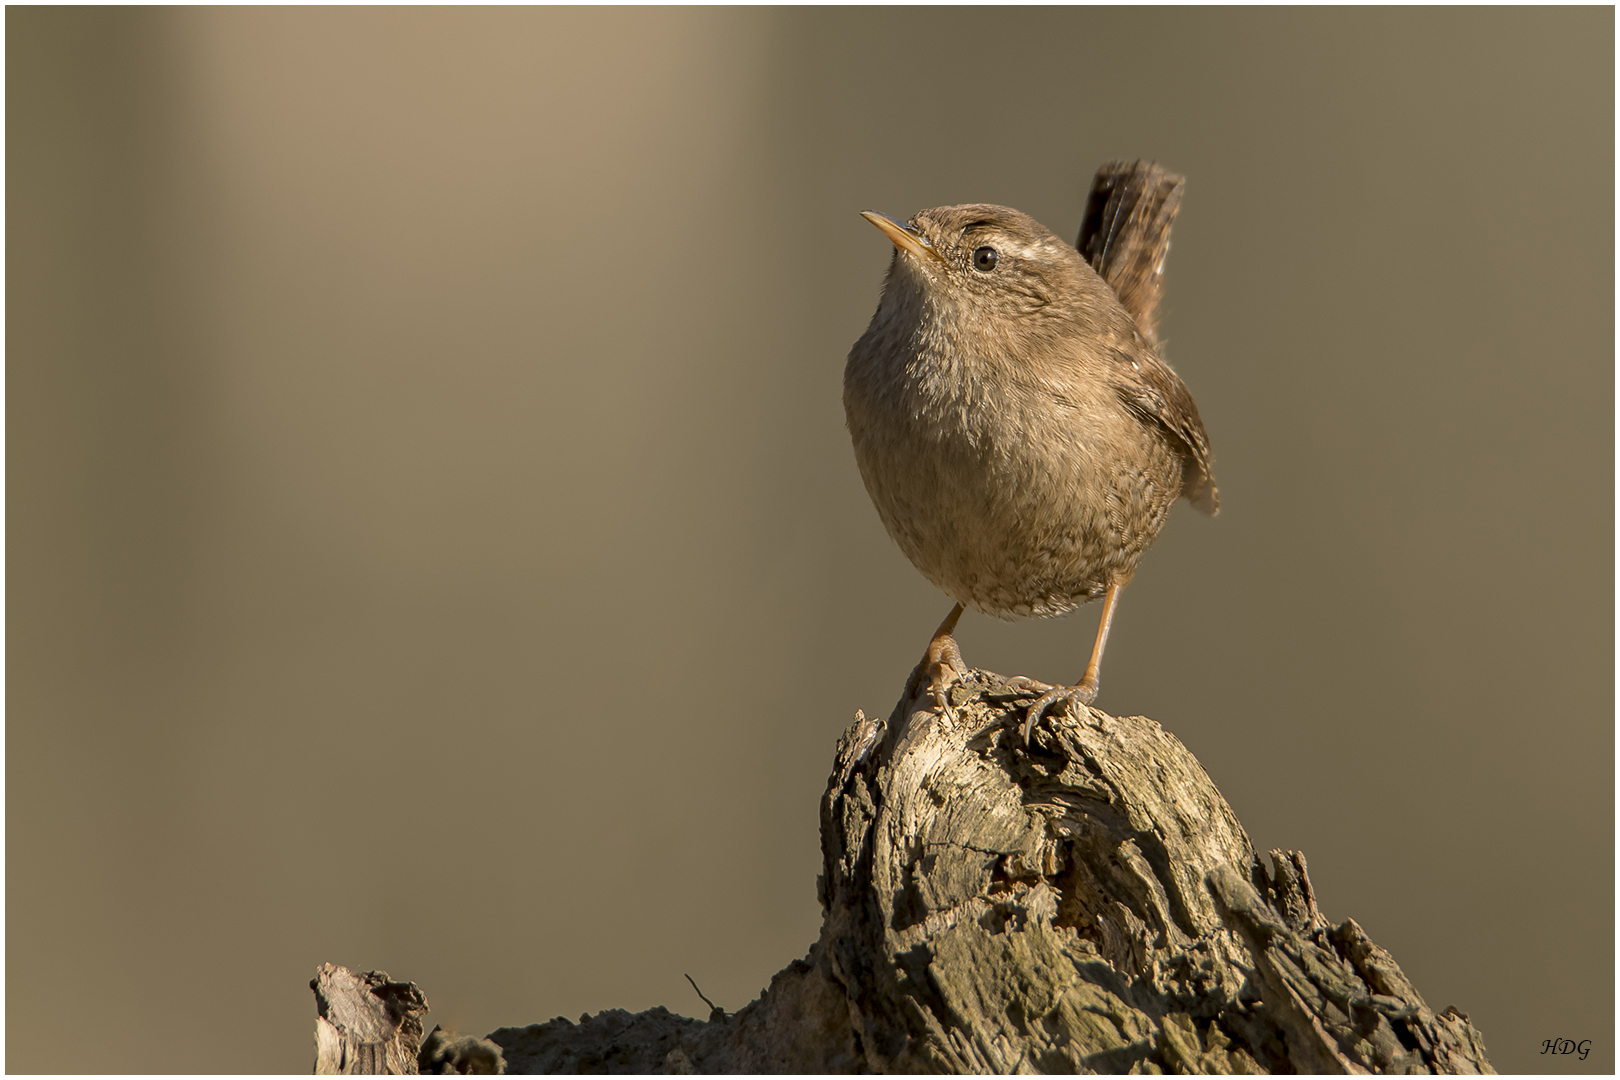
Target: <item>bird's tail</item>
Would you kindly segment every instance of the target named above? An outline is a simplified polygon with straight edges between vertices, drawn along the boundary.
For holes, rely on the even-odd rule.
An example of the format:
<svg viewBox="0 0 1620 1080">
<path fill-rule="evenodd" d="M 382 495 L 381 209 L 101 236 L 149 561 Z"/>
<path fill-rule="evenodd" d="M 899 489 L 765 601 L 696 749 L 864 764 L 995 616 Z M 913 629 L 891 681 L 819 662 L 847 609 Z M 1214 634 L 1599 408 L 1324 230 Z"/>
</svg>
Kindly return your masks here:
<svg viewBox="0 0 1620 1080">
<path fill-rule="evenodd" d="M 1158 348 L 1156 317 L 1162 293 L 1163 266 L 1169 249 L 1171 226 L 1180 206 L 1185 179 L 1146 161 L 1106 163 L 1099 169 L 1093 181 L 1076 247 L 1095 270 L 1113 289 L 1151 346 Z"/>
</svg>

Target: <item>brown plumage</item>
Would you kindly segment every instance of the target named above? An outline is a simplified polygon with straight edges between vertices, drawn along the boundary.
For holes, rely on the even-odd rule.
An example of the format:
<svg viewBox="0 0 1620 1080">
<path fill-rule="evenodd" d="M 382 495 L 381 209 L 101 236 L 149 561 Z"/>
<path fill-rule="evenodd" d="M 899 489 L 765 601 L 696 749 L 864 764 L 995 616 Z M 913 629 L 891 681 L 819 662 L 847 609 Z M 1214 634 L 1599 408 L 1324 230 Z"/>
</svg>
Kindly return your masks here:
<svg viewBox="0 0 1620 1080">
<path fill-rule="evenodd" d="M 1076 687 L 1048 687 L 1030 710 L 1029 725 L 1059 699 L 1088 703 L 1095 697 L 1098 666 L 1117 596 L 1179 495 L 1211 514 L 1217 505 L 1206 435 L 1191 396 L 1150 343 L 1164 250 L 1179 191 L 1143 174 L 1143 184 L 1117 177 L 1081 235 L 1099 265 L 1118 276 L 1119 294 L 1068 244 L 1026 215 L 1005 207 L 978 203 L 923 211 L 904 224 L 868 213 L 896 247 L 877 313 L 849 356 L 845 372 L 845 411 L 862 477 L 887 530 L 920 571 L 959 603 L 938 632 L 920 669 L 939 683 L 940 667 L 961 667 L 950 633 L 962 604 L 999 617 L 1058 615 L 1099 596 L 1108 598 L 1092 661 Z"/>
<path fill-rule="evenodd" d="M 1170 247 L 1170 230 L 1181 203 L 1185 180 L 1147 161 L 1106 163 L 1096 174 L 1076 246 L 1089 265 L 1109 284 L 1149 345 L 1158 350 L 1157 314 L 1162 292 L 1163 269 Z M 1175 423 L 1177 418 L 1190 418 L 1177 432 L 1192 452 L 1200 473 L 1186 497 L 1205 514 L 1218 512 L 1218 494 L 1213 482 L 1207 437 L 1190 394 L 1175 373 L 1160 360 L 1144 373 L 1153 400 L 1143 412 Z"/>
</svg>

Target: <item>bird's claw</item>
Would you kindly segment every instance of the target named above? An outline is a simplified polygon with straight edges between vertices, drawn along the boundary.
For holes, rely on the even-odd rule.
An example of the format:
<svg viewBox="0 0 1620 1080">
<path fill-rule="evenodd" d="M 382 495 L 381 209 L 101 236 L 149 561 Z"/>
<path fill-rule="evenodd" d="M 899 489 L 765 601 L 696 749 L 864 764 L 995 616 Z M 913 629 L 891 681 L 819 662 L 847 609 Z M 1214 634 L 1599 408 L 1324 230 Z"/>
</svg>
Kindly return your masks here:
<svg viewBox="0 0 1620 1080">
<path fill-rule="evenodd" d="M 1087 707 L 1095 700 L 1098 689 L 1097 684 L 1084 682 L 1076 686 L 1051 686 L 1028 706 L 1021 732 L 1025 745 L 1030 744 L 1034 728 L 1053 707 L 1062 702 L 1064 712 L 1073 715 L 1077 713 L 1076 706 Z M 1035 685 L 1034 680 L 1027 680 L 1030 684 Z"/>
<path fill-rule="evenodd" d="M 907 686 L 907 698 L 915 700 L 925 689 L 933 699 L 937 711 L 943 714 L 949 710 L 948 691 L 959 676 L 967 674 L 967 669 L 954 638 L 947 635 L 935 638 L 912 674 Z"/>
<path fill-rule="evenodd" d="M 1011 689 L 1038 695 L 1054 689 L 1053 685 L 1025 676 L 1015 676 L 1006 680 L 1006 686 Z"/>
</svg>

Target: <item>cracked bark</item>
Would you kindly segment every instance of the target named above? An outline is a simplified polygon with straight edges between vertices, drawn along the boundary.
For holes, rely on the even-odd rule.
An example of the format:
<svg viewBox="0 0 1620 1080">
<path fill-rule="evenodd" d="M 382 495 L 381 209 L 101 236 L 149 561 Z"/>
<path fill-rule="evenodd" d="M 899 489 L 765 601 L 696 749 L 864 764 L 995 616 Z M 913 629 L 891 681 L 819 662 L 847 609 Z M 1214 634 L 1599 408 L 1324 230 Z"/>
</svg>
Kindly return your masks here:
<svg viewBox="0 0 1620 1080">
<path fill-rule="evenodd" d="M 943 713 L 927 697 L 899 702 L 887 722 L 858 715 L 841 740 L 821 808 L 823 927 L 808 955 L 777 974 L 761 998 L 736 1013 L 706 1023 L 656 1009 L 633 1015 L 620 1011 L 493 1032 L 511 1071 L 670 1072 L 1492 1072 L 1479 1034 L 1455 1008 L 1433 1012 L 1392 959 L 1350 920 L 1335 926 L 1322 917 L 1300 853 L 1272 851 L 1268 868 L 1202 767 L 1178 740 L 1147 718 L 1115 718 L 1094 709 L 1043 723 L 1027 748 L 1016 735 L 1029 696 L 990 672 L 972 671 L 953 687 Z"/>
</svg>

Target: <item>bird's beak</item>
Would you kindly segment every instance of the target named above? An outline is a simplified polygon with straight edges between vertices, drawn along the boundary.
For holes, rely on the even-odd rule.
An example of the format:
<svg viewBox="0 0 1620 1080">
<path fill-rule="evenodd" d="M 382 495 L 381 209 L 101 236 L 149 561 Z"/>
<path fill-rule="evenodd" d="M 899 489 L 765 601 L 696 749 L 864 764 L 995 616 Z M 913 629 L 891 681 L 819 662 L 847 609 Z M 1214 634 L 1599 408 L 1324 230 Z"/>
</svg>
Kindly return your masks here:
<svg viewBox="0 0 1620 1080">
<path fill-rule="evenodd" d="M 896 248 L 921 257 L 926 256 L 937 260 L 942 258 L 929 242 L 913 229 L 905 224 L 883 214 L 871 211 L 863 211 L 861 215 L 886 235 L 894 244 Z"/>
</svg>

